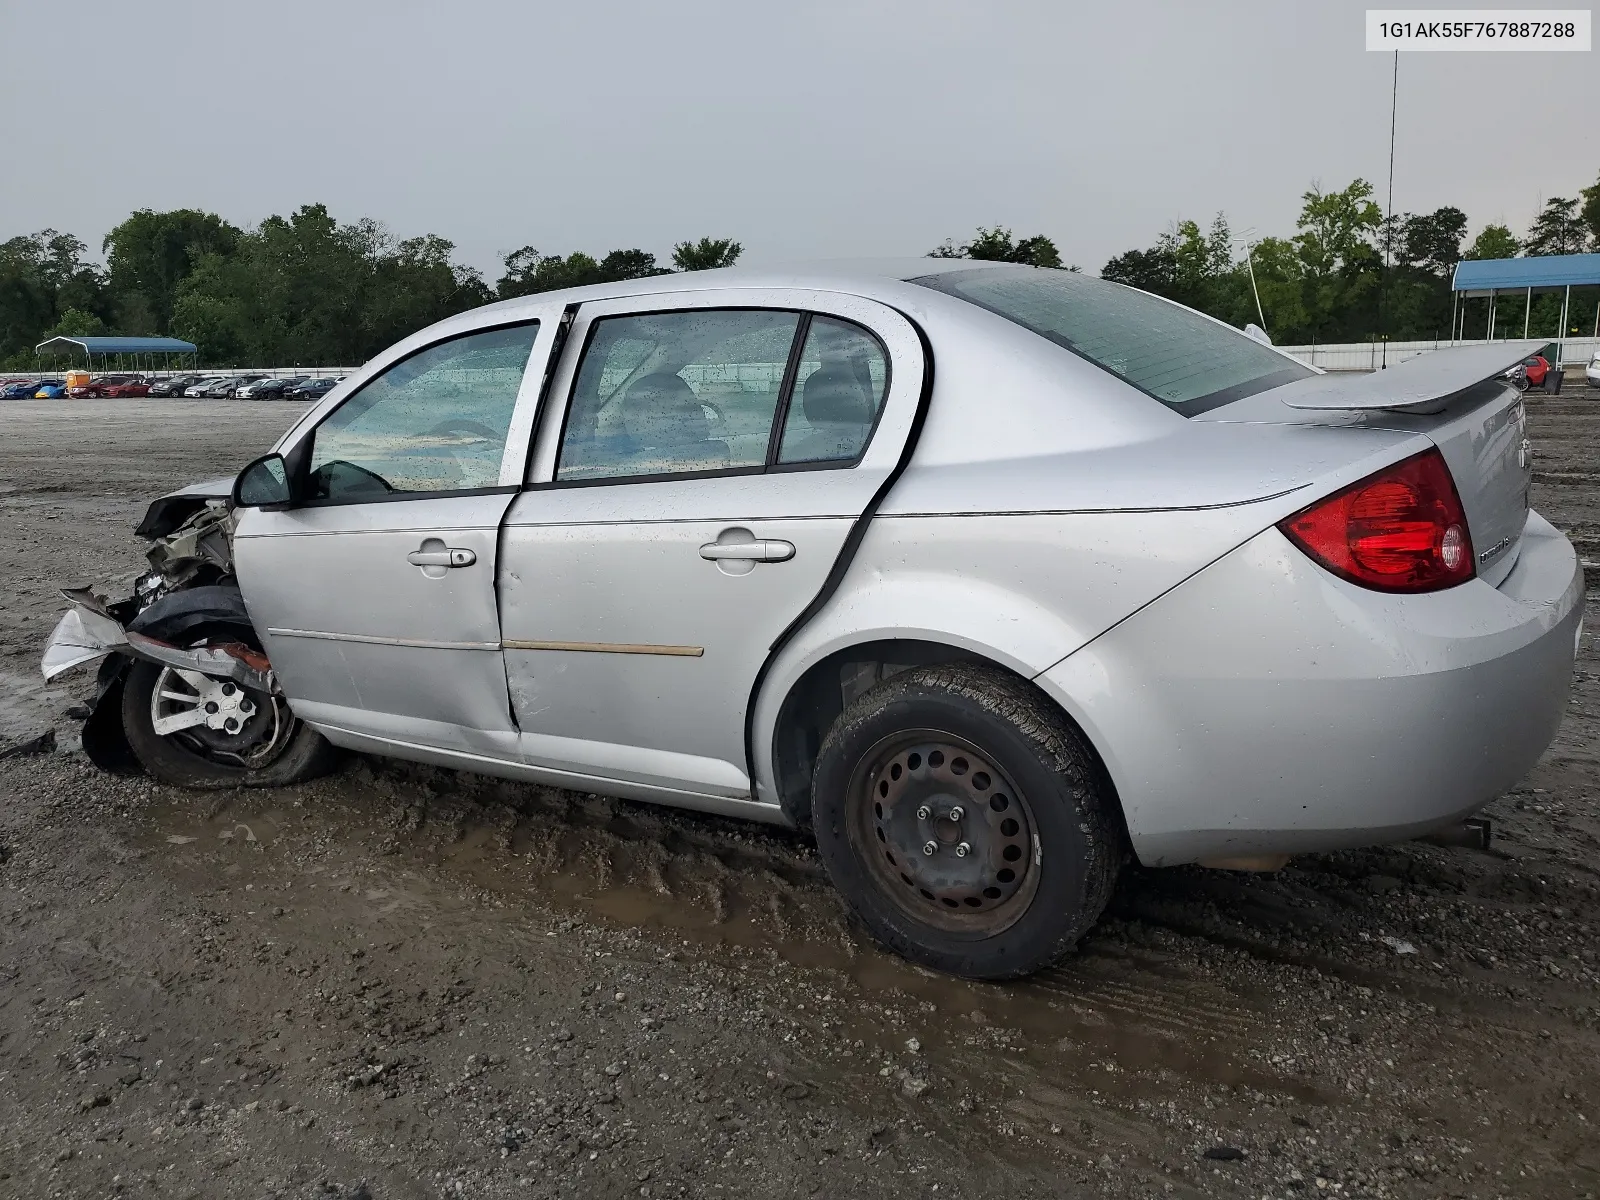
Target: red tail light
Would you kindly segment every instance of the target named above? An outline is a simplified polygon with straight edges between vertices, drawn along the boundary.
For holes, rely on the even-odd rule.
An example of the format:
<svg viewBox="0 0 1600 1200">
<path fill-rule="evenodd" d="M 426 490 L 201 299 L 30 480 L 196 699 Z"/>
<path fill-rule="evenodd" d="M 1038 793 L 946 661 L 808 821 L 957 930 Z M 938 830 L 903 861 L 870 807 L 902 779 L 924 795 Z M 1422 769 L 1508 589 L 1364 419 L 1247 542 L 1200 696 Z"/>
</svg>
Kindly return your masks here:
<svg viewBox="0 0 1600 1200">
<path fill-rule="evenodd" d="M 1464 511 L 1446 463 L 1437 449 L 1429 449 L 1360 481 L 1279 523 L 1278 528 L 1319 564 L 1347 580 L 1379 591 L 1415 593 L 1444 589 L 1469 580 L 1475 576 L 1475 560 Z"/>
</svg>

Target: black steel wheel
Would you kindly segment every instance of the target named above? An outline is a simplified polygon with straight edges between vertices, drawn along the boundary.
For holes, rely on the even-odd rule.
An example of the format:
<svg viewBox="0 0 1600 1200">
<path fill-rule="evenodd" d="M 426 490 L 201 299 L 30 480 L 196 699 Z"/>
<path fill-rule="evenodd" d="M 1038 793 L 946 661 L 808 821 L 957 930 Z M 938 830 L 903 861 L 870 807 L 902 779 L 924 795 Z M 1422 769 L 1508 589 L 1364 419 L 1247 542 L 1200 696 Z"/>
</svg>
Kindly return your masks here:
<svg viewBox="0 0 1600 1200">
<path fill-rule="evenodd" d="M 1032 815 L 1026 797 L 997 765 L 970 743 L 933 730 L 913 730 L 886 738 L 861 758 L 852 777 L 847 807 L 857 827 L 850 830 L 854 844 L 863 849 L 877 883 L 912 917 L 942 930 L 995 934 L 1007 928 L 1027 910 L 1037 886 Z"/>
<path fill-rule="evenodd" d="M 1034 972 L 1070 953 L 1107 904 L 1124 847 L 1110 789 L 1096 757 L 1073 726 L 1029 683 L 988 664 L 950 664 L 902 671 L 854 700 L 823 739 L 813 778 L 813 827 L 828 874 L 869 930 L 888 947 L 913 960 L 953 974 L 984 979 L 1014 978 Z"/>
</svg>

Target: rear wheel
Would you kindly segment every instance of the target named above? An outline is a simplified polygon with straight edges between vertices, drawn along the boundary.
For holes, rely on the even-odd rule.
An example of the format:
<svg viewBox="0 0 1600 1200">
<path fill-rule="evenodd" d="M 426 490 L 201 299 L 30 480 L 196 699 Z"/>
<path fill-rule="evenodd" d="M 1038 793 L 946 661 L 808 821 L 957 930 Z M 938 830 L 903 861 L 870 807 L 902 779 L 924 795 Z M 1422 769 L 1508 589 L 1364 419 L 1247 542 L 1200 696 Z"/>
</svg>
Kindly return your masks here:
<svg viewBox="0 0 1600 1200">
<path fill-rule="evenodd" d="M 937 969 L 974 978 L 1001 979 L 1029 974 L 1064 957 L 1099 917 L 1109 898 L 1122 845 L 1096 761 L 1078 734 L 1027 683 L 986 665 L 957 664 L 907 670 L 862 695 L 842 713 L 822 744 L 813 783 L 813 818 L 819 849 L 833 880 L 872 933 L 897 953 Z"/>
<path fill-rule="evenodd" d="M 140 660 L 129 668 L 122 695 L 122 722 L 129 745 L 145 770 L 163 783 L 192 788 L 285 786 L 324 774 L 337 763 L 337 751 L 321 735 L 294 716 L 284 698 L 190 671 Z M 208 639 L 201 630 L 190 645 L 239 641 L 238 632 L 230 630 Z"/>
</svg>

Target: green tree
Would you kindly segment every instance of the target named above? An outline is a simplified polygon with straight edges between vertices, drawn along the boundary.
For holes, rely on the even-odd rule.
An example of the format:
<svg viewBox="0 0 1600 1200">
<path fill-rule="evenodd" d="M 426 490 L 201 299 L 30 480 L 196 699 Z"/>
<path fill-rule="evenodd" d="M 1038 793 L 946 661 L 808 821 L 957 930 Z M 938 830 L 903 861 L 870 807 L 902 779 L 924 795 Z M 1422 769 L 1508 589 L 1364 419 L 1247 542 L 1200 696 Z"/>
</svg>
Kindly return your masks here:
<svg viewBox="0 0 1600 1200">
<path fill-rule="evenodd" d="M 742 244 L 731 239 L 717 239 L 702 237 L 696 242 L 683 241 L 675 245 L 672 251 L 672 260 L 679 271 L 693 271 L 713 269 L 733 266 L 742 253 Z"/>
<path fill-rule="evenodd" d="M 1554 197 L 1547 201 L 1542 211 L 1535 220 L 1521 246 L 1523 253 L 1528 256 L 1542 256 L 1575 254 L 1583 252 L 1588 235 L 1578 200 Z"/>
<path fill-rule="evenodd" d="M 1279 344 L 1294 344 L 1311 340 L 1310 319 L 1305 307 L 1305 270 L 1296 246 L 1291 240 L 1270 236 L 1255 243 L 1248 252 L 1268 331 Z"/>
<path fill-rule="evenodd" d="M 1380 259 L 1375 243 L 1382 221 L 1382 212 L 1372 199 L 1373 189 L 1367 181 L 1357 178 L 1341 191 L 1325 192 L 1315 184 L 1302 196 L 1303 206 L 1296 226 L 1300 231 L 1293 239 L 1303 270 L 1303 302 L 1312 331 L 1322 340 L 1352 340 L 1367 336 L 1375 329 Z"/>
<path fill-rule="evenodd" d="M 942 258 L 956 258 L 1016 263 L 1058 269 L 1063 265 L 1058 249 L 1051 239 L 1041 234 L 1016 240 L 1010 228 L 997 226 L 992 228 L 979 227 L 973 240 L 958 246 L 949 240 L 929 253 L 929 257 Z"/>
<path fill-rule="evenodd" d="M 1596 184 L 1581 190 L 1579 194 L 1582 201 L 1580 212 L 1581 219 L 1589 235 L 1590 247 L 1594 252 L 1600 252 L 1600 179 Z"/>
<path fill-rule="evenodd" d="M 1156 246 L 1146 250 L 1132 249 L 1109 260 L 1101 272 L 1101 278 L 1169 298 L 1175 290 L 1177 267 L 1176 255 L 1171 248 L 1158 242 Z"/>
<path fill-rule="evenodd" d="M 599 260 L 581 251 L 566 256 L 544 255 L 532 246 L 526 246 L 504 257 L 505 270 L 496 287 L 496 293 L 502 298 L 671 273 L 657 265 L 654 255 L 639 249 L 613 250 Z"/>
<path fill-rule="evenodd" d="M 178 287 L 204 255 L 231 255 L 242 232 L 215 214 L 189 209 L 161 212 L 145 209 L 136 211 L 106 235 L 101 246 L 107 257 L 108 284 L 119 327 L 128 333 L 159 333 L 169 329 Z"/>
<path fill-rule="evenodd" d="M 1238 325 L 1257 319 L 1245 264 L 1233 260 L 1233 237 L 1225 216 L 1219 212 L 1207 231 L 1192 220 L 1179 220 L 1159 236 L 1156 245 L 1147 250 L 1131 250 L 1109 261 L 1102 270 L 1100 277 L 1143 289 Z"/>
<path fill-rule="evenodd" d="M 87 246 L 75 236 L 48 229 L 33 234 L 14 237 L 0 244 L 0 360 L 20 366 L 32 362 L 32 348 L 67 310 L 76 309 L 105 323 L 110 314 L 103 272 L 82 259 Z"/>
<path fill-rule="evenodd" d="M 1429 214 L 1418 215 L 1406 214 L 1401 221 L 1401 234 L 1396 261 L 1403 265 L 1415 267 L 1441 277 L 1448 277 L 1462 257 L 1461 244 L 1469 220 L 1462 210 L 1446 205 Z"/>
<path fill-rule="evenodd" d="M 56 323 L 39 335 L 41 341 L 55 337 L 87 337 L 104 336 L 107 332 L 107 327 L 100 317 L 93 313 L 74 308 L 62 313 Z"/>
<path fill-rule="evenodd" d="M 1513 258 L 1517 255 L 1519 243 L 1508 227 L 1500 224 L 1489 224 L 1479 233 L 1464 254 L 1464 258 L 1470 260 L 1487 260 Z"/>
<path fill-rule="evenodd" d="M 177 289 L 172 321 L 173 331 L 197 343 L 207 361 L 222 364 L 250 361 L 331 365 L 356 365 L 405 334 L 492 298 L 476 272 L 452 262 L 453 244 L 433 235 L 396 242 L 380 222 L 364 219 L 342 225 L 321 204 L 304 206 L 288 217 L 272 216 L 239 236 L 232 252 L 203 254 Z"/>
</svg>

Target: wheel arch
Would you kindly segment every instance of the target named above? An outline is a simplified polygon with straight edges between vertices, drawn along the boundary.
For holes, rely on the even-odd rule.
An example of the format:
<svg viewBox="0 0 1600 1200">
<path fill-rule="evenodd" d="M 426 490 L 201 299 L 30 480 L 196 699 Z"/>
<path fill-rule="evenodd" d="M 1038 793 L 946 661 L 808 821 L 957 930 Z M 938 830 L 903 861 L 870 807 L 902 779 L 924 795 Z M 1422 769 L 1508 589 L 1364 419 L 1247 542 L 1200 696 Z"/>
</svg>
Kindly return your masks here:
<svg viewBox="0 0 1600 1200">
<path fill-rule="evenodd" d="M 227 626 L 256 637 L 240 589 L 234 584 L 214 584 L 169 593 L 148 606 L 128 623 L 129 630 L 169 642 L 203 626 Z M 121 716 L 123 689 L 128 669 L 134 660 L 125 654 L 113 653 L 102 663 L 97 680 L 97 693 L 81 737 L 86 755 L 99 768 L 115 773 L 139 773 L 143 771 L 127 739 Z"/>
<path fill-rule="evenodd" d="M 851 701 L 880 681 L 909 668 L 950 663 L 973 663 L 999 669 L 1023 684 L 1075 731 L 1089 751 L 1124 845 L 1128 836 L 1120 796 L 1099 746 L 1081 721 L 1055 697 L 1038 685 L 1025 665 L 1005 653 L 944 634 L 863 636 L 817 653 L 793 676 L 773 714 L 766 754 L 776 798 L 788 820 L 800 828 L 810 828 L 811 783 L 818 751 L 830 727 Z"/>
</svg>

